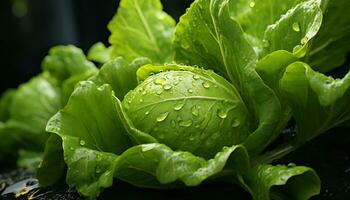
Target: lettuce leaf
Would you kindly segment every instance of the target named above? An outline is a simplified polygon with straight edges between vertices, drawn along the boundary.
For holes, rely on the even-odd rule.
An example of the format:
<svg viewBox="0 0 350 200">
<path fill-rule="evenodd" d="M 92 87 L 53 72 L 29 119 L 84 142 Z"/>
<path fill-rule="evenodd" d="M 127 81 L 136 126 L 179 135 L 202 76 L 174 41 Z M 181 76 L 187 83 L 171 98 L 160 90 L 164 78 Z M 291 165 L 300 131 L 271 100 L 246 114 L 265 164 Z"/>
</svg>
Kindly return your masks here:
<svg viewBox="0 0 350 200">
<path fill-rule="evenodd" d="M 277 165 L 275 166 L 267 164 L 260 164 L 251 169 L 251 170 L 242 177 L 239 178 L 242 184 L 252 195 L 254 200 L 284 199 L 306 200 L 320 192 L 320 181 L 315 171 L 310 168 L 301 166 L 296 166 L 293 164 L 289 164 L 288 166 L 282 165 Z"/>
<path fill-rule="evenodd" d="M 112 59 L 120 56 L 124 57 L 129 62 L 139 57 L 147 57 L 156 63 L 170 62 L 173 57 L 173 51 L 171 47 L 175 22 L 169 15 L 162 11 L 162 6 L 160 0 L 121 0 L 117 13 L 108 25 L 108 28 L 112 33 L 109 39 L 112 46 Z"/>
</svg>

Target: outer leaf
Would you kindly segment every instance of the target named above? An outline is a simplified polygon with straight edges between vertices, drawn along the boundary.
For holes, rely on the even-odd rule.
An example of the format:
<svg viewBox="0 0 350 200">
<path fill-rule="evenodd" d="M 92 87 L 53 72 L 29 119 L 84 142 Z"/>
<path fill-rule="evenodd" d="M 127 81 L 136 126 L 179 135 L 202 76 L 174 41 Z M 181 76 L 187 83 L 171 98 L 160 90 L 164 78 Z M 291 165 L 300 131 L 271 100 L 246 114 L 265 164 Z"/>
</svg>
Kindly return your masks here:
<svg viewBox="0 0 350 200">
<path fill-rule="evenodd" d="M 162 6 L 160 0 L 121 0 L 117 13 L 109 24 L 108 27 L 112 34 L 109 39 L 109 40 L 112 45 L 112 57 L 122 56 L 130 62 L 136 58 L 141 57 L 149 57 L 153 62 L 160 63 L 168 62 L 172 60 L 173 54 L 171 44 L 175 22 L 169 15 L 162 11 Z"/>
<path fill-rule="evenodd" d="M 307 64 L 299 62 L 289 65 L 281 81 L 281 87 L 292 108 L 294 116 L 298 125 L 298 132 L 296 140 L 297 144 L 301 144 L 309 140 L 333 127 L 337 126 L 349 121 L 350 117 L 350 110 L 348 104 L 350 97 L 350 72 L 342 79 L 334 79 L 312 70 Z"/>
<path fill-rule="evenodd" d="M 235 169 L 241 172 L 247 170 L 249 167 L 249 162 L 246 150 L 241 145 L 223 148 L 223 150 L 217 153 L 214 158 L 207 160 L 200 157 L 197 157 L 188 152 L 173 151 L 168 147 L 162 144 L 152 143 L 135 146 L 129 149 L 119 157 L 116 163 L 115 176 L 132 184 L 143 187 L 162 188 L 172 186 L 170 185 L 165 185 L 177 181 L 181 181 L 187 186 L 194 186 L 198 185 L 203 181 L 216 174 L 221 173 L 225 166 L 228 169 Z"/>
<path fill-rule="evenodd" d="M 276 22 L 268 26 L 265 32 L 264 40 L 264 47 L 262 55 L 265 55 L 274 51 L 279 50 L 286 50 L 295 53 L 298 57 L 303 57 L 307 51 L 307 47 L 308 43 L 317 33 L 321 25 L 322 21 L 322 11 L 319 6 L 320 6 L 320 0 L 310 0 L 299 4 L 291 9 Z"/>
<path fill-rule="evenodd" d="M 10 113 L 9 109 L 12 101 L 12 98 L 15 92 L 14 90 L 7 90 L 0 98 L 0 121 L 5 121 L 10 117 Z"/>
<path fill-rule="evenodd" d="M 251 169 L 249 173 L 245 174 L 241 179 L 242 183 L 251 194 L 254 200 L 284 199 L 306 200 L 315 195 L 319 194 L 320 190 L 320 181 L 315 171 L 307 167 L 298 166 L 292 165 L 285 166 L 281 165 L 274 166 L 266 164 L 261 164 Z"/>
<path fill-rule="evenodd" d="M 112 49 L 111 47 L 107 47 L 101 42 L 97 42 L 99 43 L 94 44 L 89 50 L 87 58 L 92 61 L 94 61 L 100 63 L 105 63 L 110 60 L 112 59 L 111 52 L 112 54 Z"/>
<path fill-rule="evenodd" d="M 137 85 L 136 71 L 142 66 L 151 62 L 148 58 L 136 58 L 130 65 L 123 57 L 119 57 L 114 60 L 112 60 L 105 64 L 103 66 L 100 70 L 97 76 L 93 77 L 92 80 L 99 85 L 104 85 L 102 84 L 108 83 L 112 88 L 115 94 L 119 99 L 123 99 L 125 94 L 136 87 Z"/>
<path fill-rule="evenodd" d="M 222 0 L 199 0 L 192 4 L 185 15 L 181 17 L 180 21 L 176 28 L 175 39 L 175 44 L 176 53 L 175 58 L 177 62 L 193 65 L 198 65 L 202 67 L 214 69 L 224 74 L 238 89 L 249 108 L 251 113 L 255 114 L 257 129 L 248 138 L 246 144 L 250 153 L 255 154 L 262 150 L 275 138 L 279 131 L 274 130 L 280 115 L 280 106 L 278 101 L 272 90 L 265 85 L 254 69 L 257 60 L 257 56 L 252 48 L 245 39 L 243 32 L 237 22 L 231 18 L 229 10 L 228 1 Z"/>
<path fill-rule="evenodd" d="M 242 143 L 247 137 L 251 131 L 251 116 L 248 111 L 246 106 L 236 89 L 227 80 L 211 71 L 185 66 L 174 65 L 162 66 L 146 65 L 138 70 L 138 75 L 142 74 L 153 69 L 163 71 L 149 77 L 126 95 L 123 101 L 123 107 L 136 128 L 156 138 L 161 143 L 165 144 L 174 150 L 178 150 L 187 151 L 204 158 L 211 158 L 225 146 L 230 146 Z"/>
<path fill-rule="evenodd" d="M 93 198 L 99 195 L 100 189 L 111 185 L 113 177 L 119 178 L 139 186 L 150 187 L 168 187 L 171 185 L 163 185 L 177 181 L 181 181 L 190 186 L 197 185 L 209 177 L 222 171 L 227 162 L 228 171 L 234 169 L 241 172 L 249 167 L 249 159 L 246 151 L 241 145 L 225 148 L 212 159 L 208 161 L 187 152 L 175 152 L 164 145 L 155 143 L 136 146 L 122 152 L 127 142 L 122 141 L 123 134 L 117 126 L 121 124 L 117 118 L 116 108 L 113 103 L 114 98 L 110 87 L 106 84 L 98 88 L 92 81 L 81 82 L 81 86 L 76 89 L 72 95 L 66 107 L 53 117 L 48 124 L 47 130 L 55 133 L 62 138 L 64 156 L 63 156 L 68 168 L 67 175 L 67 182 L 71 187 L 75 187 L 84 195 Z M 54 143 L 48 143 L 45 159 L 42 165 L 41 172 L 48 172 L 57 169 L 57 163 L 60 163 L 58 144 L 57 139 L 53 138 Z M 52 179 L 39 174 L 40 182 L 52 184 L 58 177 Z M 59 157 L 57 159 L 50 160 L 55 155 Z M 89 115 L 81 114 L 86 111 Z M 62 171 L 61 166 L 57 171 Z M 53 154 L 50 157 L 50 150 Z M 119 156 L 116 155 L 124 152 Z"/>
<path fill-rule="evenodd" d="M 346 0 L 323 0 L 322 7 L 324 14 L 322 26 L 319 32 L 311 44 L 310 52 L 307 59 L 307 63 L 315 69 L 323 72 L 327 72 L 343 64 L 346 58 L 346 54 L 350 51 L 350 16 L 348 13 L 348 9 L 350 6 L 350 1 Z"/>
<path fill-rule="evenodd" d="M 51 48 L 48 56 L 46 56 L 42 63 L 43 70 L 48 73 L 50 77 L 55 79 L 59 84 L 66 79 L 72 76 L 86 73 L 88 71 L 97 71 L 97 69 L 93 63 L 87 60 L 82 50 L 72 45 L 66 46 L 59 46 Z"/>
<path fill-rule="evenodd" d="M 232 16 L 239 22 L 243 29 L 246 35 L 247 40 L 252 44 L 252 46 L 258 49 L 262 49 L 268 43 L 264 39 L 265 32 L 268 26 L 275 23 L 280 19 L 281 15 L 285 14 L 287 11 L 295 6 L 299 3 L 306 0 L 256 0 L 235 0 L 230 2 L 230 11 Z"/>
</svg>

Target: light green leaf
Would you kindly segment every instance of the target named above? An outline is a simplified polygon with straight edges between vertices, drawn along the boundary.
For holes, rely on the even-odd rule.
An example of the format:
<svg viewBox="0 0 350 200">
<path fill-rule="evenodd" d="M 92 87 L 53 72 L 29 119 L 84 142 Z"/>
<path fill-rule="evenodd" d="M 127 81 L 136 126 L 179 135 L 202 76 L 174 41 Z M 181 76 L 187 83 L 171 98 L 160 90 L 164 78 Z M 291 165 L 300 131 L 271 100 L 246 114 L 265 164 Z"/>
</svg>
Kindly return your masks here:
<svg viewBox="0 0 350 200">
<path fill-rule="evenodd" d="M 99 43 L 95 43 L 89 50 L 87 57 L 89 60 L 94 61 L 100 63 L 105 63 L 110 60 L 112 59 L 111 52 L 112 54 L 112 49 L 111 47 L 107 47 L 101 42 L 97 42 Z"/>
<path fill-rule="evenodd" d="M 350 16 L 348 13 L 350 5 L 350 1 L 346 0 L 323 0 L 322 8 L 324 13 L 323 22 L 321 28 L 319 32 L 311 44 L 310 51 L 306 60 L 310 65 L 313 69 L 323 72 L 327 72 L 343 64 L 346 58 L 346 54 L 350 51 Z"/>
<path fill-rule="evenodd" d="M 286 199 L 301 200 L 306 200 L 315 195 L 319 194 L 320 190 L 320 181 L 315 171 L 310 168 L 301 166 L 296 166 L 290 163 L 288 166 L 280 165 L 274 166 L 266 164 L 261 164 L 251 169 L 251 170 L 241 178 L 241 183 L 245 186 L 246 190 L 250 192 L 254 200 Z"/>
<path fill-rule="evenodd" d="M 2 120 L 2 122 L 6 121 L 10 117 L 10 113 L 9 109 L 11 104 L 13 95 L 15 94 L 15 90 L 8 89 L 10 90 L 5 91 L 0 98 L 0 123 Z"/>
<path fill-rule="evenodd" d="M 281 87 L 291 107 L 298 126 L 298 132 L 296 138 L 296 144 L 302 144 L 333 127 L 341 125 L 349 121 L 350 117 L 349 101 L 350 99 L 350 72 L 342 79 L 334 79 L 312 70 L 306 63 L 297 62 L 288 66 L 281 81 Z"/>
<path fill-rule="evenodd" d="M 320 0 L 310 0 L 299 4 L 287 11 L 287 13 L 281 16 L 279 20 L 273 24 L 269 25 L 266 30 L 263 41 L 264 41 L 262 56 L 277 50 L 286 50 L 293 53 L 299 57 L 304 57 L 308 50 L 308 43 L 318 32 L 321 26 L 322 20 L 322 11 L 319 6 L 320 6 Z"/>
<path fill-rule="evenodd" d="M 267 41 L 264 41 L 265 32 L 268 26 L 278 21 L 281 17 L 281 15 L 285 14 L 288 10 L 292 8 L 301 2 L 306 0 L 232 0 L 230 2 L 230 12 L 233 17 L 239 22 L 243 29 L 245 33 L 247 39 L 255 49 L 259 52 L 264 46 L 268 45 Z"/>
<path fill-rule="evenodd" d="M 42 63 L 42 67 L 44 72 L 48 73 L 50 77 L 56 80 L 59 85 L 63 81 L 72 76 L 86 73 L 88 71 L 97 71 L 97 69 L 93 63 L 87 60 L 82 50 L 72 45 L 66 46 L 57 46 L 50 49 L 49 55 L 45 57 Z"/>
<path fill-rule="evenodd" d="M 176 50 L 175 59 L 177 62 L 192 65 L 197 65 L 201 67 L 213 69 L 225 75 L 236 87 L 250 111 L 255 117 L 256 130 L 250 135 L 245 143 L 250 153 L 255 154 L 262 150 L 279 134 L 279 130 L 275 130 L 280 114 L 280 106 L 276 96 L 270 88 L 266 86 L 254 69 L 257 61 L 257 56 L 252 48 L 246 40 L 243 32 L 239 24 L 230 15 L 228 1 L 222 0 L 198 0 L 192 4 L 185 14 L 181 18 L 176 28 L 174 45 Z"/>
<path fill-rule="evenodd" d="M 120 57 L 110 61 L 103 65 L 99 72 L 96 76 L 91 79 L 98 85 L 102 85 L 106 83 L 110 85 L 113 89 L 114 93 L 119 99 L 123 99 L 126 93 L 135 88 L 137 85 L 136 71 L 142 66 L 151 62 L 148 58 L 136 58 L 133 62 L 129 64 L 124 58 Z"/>
<path fill-rule="evenodd" d="M 170 62 L 173 57 L 173 51 L 171 47 L 175 22 L 169 15 L 162 11 L 162 6 L 160 0 L 121 0 L 117 13 L 109 24 L 108 27 L 112 34 L 109 39 L 112 46 L 112 57 L 114 58 L 120 56 L 124 57 L 129 62 L 139 57 L 149 57 L 153 62 L 158 63 Z"/>
</svg>

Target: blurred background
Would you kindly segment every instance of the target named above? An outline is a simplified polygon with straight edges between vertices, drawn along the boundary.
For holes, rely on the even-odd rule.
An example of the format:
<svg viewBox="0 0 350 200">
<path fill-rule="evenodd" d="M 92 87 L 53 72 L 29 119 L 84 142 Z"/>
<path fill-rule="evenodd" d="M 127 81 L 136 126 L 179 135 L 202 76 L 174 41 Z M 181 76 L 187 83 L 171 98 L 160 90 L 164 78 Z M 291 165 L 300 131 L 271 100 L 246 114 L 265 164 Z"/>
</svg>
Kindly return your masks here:
<svg viewBox="0 0 350 200">
<path fill-rule="evenodd" d="M 100 41 L 108 45 L 108 38 L 110 34 L 107 29 L 107 25 L 109 21 L 114 15 L 119 4 L 119 0 L 1 0 L 0 3 L 0 56 L 1 60 L 0 69 L 0 95 L 6 88 L 15 88 L 21 83 L 25 82 L 41 71 L 40 66 L 42 60 L 47 53 L 50 47 L 61 44 L 73 44 L 81 48 L 86 52 L 93 44 Z M 176 19 L 185 12 L 185 10 L 193 0 L 162 0 L 165 10 Z"/>
</svg>

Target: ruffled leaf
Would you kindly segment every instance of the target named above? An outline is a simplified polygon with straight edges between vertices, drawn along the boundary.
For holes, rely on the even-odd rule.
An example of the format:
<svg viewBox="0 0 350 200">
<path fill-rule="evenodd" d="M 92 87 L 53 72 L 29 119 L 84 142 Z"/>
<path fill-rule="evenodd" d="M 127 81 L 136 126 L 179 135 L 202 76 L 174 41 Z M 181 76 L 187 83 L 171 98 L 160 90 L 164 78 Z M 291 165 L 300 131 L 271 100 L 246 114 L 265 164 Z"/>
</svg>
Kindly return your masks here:
<svg viewBox="0 0 350 200">
<path fill-rule="evenodd" d="M 242 184 L 252 195 L 254 200 L 286 199 L 306 200 L 315 195 L 319 194 L 320 190 L 320 181 L 315 171 L 310 168 L 301 166 L 296 166 L 292 164 L 288 165 L 289 166 L 279 165 L 275 166 L 266 164 L 260 164 L 252 169 L 240 179 Z"/>
<path fill-rule="evenodd" d="M 99 43 L 95 43 L 89 50 L 87 57 L 89 60 L 97 62 L 102 64 L 107 62 L 112 59 L 112 54 L 111 56 L 112 50 L 112 48 L 111 47 L 107 47 L 101 42 L 97 42 Z"/>
<path fill-rule="evenodd" d="M 147 57 L 156 63 L 162 63 L 171 61 L 173 57 L 173 51 L 171 47 L 175 22 L 169 15 L 162 11 L 162 6 L 160 0 L 121 0 L 117 13 L 109 24 L 108 27 L 112 34 L 109 39 L 112 46 L 112 57 L 114 58 L 120 56 L 124 57 L 129 62 L 139 57 Z"/>
<path fill-rule="evenodd" d="M 296 143 L 301 144 L 311 139 L 333 127 L 348 123 L 350 118 L 350 110 L 349 106 L 350 96 L 350 72 L 342 79 L 334 79 L 323 74 L 312 70 L 306 63 L 297 62 L 288 66 L 281 81 L 281 87 L 291 107 L 298 126 L 298 133 L 296 137 Z"/>
</svg>

